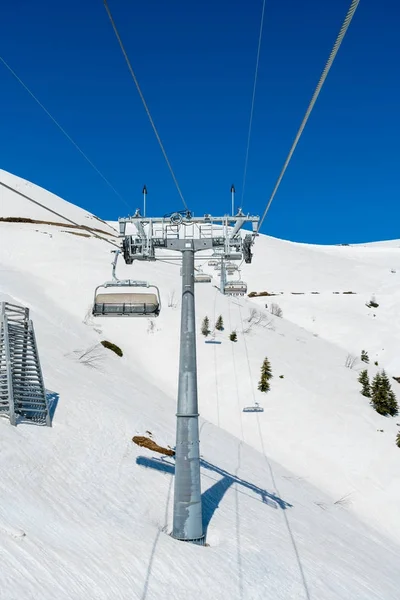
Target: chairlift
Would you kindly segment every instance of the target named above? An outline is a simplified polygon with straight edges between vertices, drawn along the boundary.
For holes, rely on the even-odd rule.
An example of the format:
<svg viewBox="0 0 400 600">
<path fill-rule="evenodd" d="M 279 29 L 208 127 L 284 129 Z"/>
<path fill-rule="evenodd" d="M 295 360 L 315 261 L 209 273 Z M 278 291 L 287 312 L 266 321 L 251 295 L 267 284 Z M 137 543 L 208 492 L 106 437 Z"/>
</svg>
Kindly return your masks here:
<svg viewBox="0 0 400 600">
<path fill-rule="evenodd" d="M 205 340 L 205 343 L 208 344 L 218 344 L 218 345 L 222 343 L 220 340 L 211 339 L 209 340 Z"/>
<path fill-rule="evenodd" d="M 227 262 L 225 266 L 228 273 L 232 273 L 238 270 L 238 266 L 233 263 L 229 262 Z"/>
<path fill-rule="evenodd" d="M 264 408 L 261 407 L 257 401 L 253 406 L 244 407 L 243 410 L 243 412 L 250 413 L 255 413 L 264 412 Z"/>
<path fill-rule="evenodd" d="M 92 312 L 93 316 L 115 317 L 122 316 L 128 317 L 143 316 L 150 316 L 154 317 L 159 315 L 161 308 L 161 301 L 158 287 L 145 281 L 127 280 L 119 280 L 115 275 L 117 261 L 120 251 L 118 250 L 115 255 L 112 272 L 112 280 L 100 285 L 96 287 L 94 294 L 94 299 Z M 116 292 L 98 293 L 101 288 L 107 289 L 114 288 L 121 290 L 121 288 L 152 288 L 156 293 L 139 291 L 135 292 Z"/>
<path fill-rule="evenodd" d="M 218 265 L 219 260 L 212 259 L 208 261 L 208 266 L 214 266 Z"/>
<path fill-rule="evenodd" d="M 225 295 L 230 295 L 235 296 L 242 295 L 246 294 L 247 290 L 247 285 L 248 284 L 243 281 L 239 280 L 230 280 L 225 283 L 224 287 L 224 291 Z"/>
<path fill-rule="evenodd" d="M 211 275 L 204 273 L 196 273 L 194 277 L 194 282 L 197 283 L 208 283 L 212 281 L 212 279 Z"/>
</svg>

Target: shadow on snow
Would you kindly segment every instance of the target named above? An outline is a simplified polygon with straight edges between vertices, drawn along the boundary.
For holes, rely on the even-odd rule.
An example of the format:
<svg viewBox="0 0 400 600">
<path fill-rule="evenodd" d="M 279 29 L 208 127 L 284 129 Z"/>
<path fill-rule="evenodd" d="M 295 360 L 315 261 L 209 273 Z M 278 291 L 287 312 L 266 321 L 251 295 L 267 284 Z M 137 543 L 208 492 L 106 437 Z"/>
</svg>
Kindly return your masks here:
<svg viewBox="0 0 400 600">
<path fill-rule="evenodd" d="M 199 459 L 202 470 L 207 470 L 222 476 L 212 486 L 202 493 L 202 500 L 203 522 L 205 534 L 213 516 L 224 496 L 231 486 L 235 484 L 260 496 L 262 502 L 270 507 L 275 509 L 279 507 L 284 510 L 293 506 L 272 493 L 238 477 L 229 473 L 223 469 L 203 459 Z M 135 460 L 139 466 L 174 475 L 175 471 L 175 464 L 169 460 L 162 458 L 152 458 L 140 456 Z M 245 493 L 243 489 L 240 492 Z"/>
</svg>

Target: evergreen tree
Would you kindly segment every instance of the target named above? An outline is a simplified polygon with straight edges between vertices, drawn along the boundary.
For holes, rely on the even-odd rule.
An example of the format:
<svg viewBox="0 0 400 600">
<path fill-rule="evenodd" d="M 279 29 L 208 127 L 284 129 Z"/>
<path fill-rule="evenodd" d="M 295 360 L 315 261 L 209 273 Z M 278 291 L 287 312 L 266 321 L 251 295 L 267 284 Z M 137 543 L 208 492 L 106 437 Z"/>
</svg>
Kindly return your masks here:
<svg viewBox="0 0 400 600">
<path fill-rule="evenodd" d="M 384 370 L 380 373 L 377 373 L 372 382 L 371 389 L 371 404 L 378 413 L 384 416 L 391 415 L 389 416 L 394 416 L 398 414 L 398 406 L 397 401 L 389 380 Z"/>
<path fill-rule="evenodd" d="M 209 319 L 206 315 L 206 317 L 204 317 L 201 328 L 201 333 L 205 336 L 207 337 L 210 333 L 209 324 Z"/>
<path fill-rule="evenodd" d="M 229 338 L 232 342 L 236 342 L 237 340 L 237 336 L 236 331 L 232 331 L 229 337 Z"/>
<path fill-rule="evenodd" d="M 399 431 L 396 437 L 396 444 L 400 449 L 400 433 Z"/>
<path fill-rule="evenodd" d="M 361 394 L 365 396 L 366 397 L 371 397 L 371 391 L 367 368 L 366 370 L 361 371 L 361 372 L 358 379 L 359 383 L 361 383 L 362 387 Z"/>
<path fill-rule="evenodd" d="M 271 369 L 271 366 L 269 361 L 268 358 L 265 358 L 262 365 L 261 370 L 261 377 L 258 386 L 258 390 L 262 392 L 268 392 L 270 389 L 270 385 L 269 380 L 273 377 Z"/>
<path fill-rule="evenodd" d="M 215 326 L 216 330 L 221 331 L 223 331 L 224 328 L 223 319 L 222 315 L 220 315 L 217 320 Z"/>
<path fill-rule="evenodd" d="M 380 393 L 380 388 L 381 376 L 380 372 L 376 373 L 376 374 L 372 380 L 371 385 L 370 392 L 371 390 L 371 398 L 374 400 L 371 400 L 371 405 L 373 405 L 374 401 L 379 398 L 378 397 Z"/>
<path fill-rule="evenodd" d="M 394 392 L 393 392 L 389 378 L 384 370 L 382 370 L 381 379 L 381 383 L 382 387 L 385 392 L 386 396 L 386 402 L 389 416 L 396 416 L 398 413 L 398 405 L 396 397 Z"/>
<path fill-rule="evenodd" d="M 361 361 L 366 362 L 364 363 L 369 363 L 369 357 L 367 351 L 363 350 L 361 352 Z"/>
<path fill-rule="evenodd" d="M 381 372 L 380 376 L 382 389 L 386 391 L 387 392 L 391 391 L 391 385 L 388 377 L 384 369 Z"/>
</svg>

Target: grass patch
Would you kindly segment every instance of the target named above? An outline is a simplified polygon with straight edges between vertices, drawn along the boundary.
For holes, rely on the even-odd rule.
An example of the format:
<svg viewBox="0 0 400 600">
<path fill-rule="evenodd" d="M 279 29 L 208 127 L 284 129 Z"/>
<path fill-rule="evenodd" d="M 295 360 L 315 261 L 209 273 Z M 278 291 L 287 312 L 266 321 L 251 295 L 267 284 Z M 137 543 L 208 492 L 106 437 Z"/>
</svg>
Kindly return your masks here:
<svg viewBox="0 0 400 600">
<path fill-rule="evenodd" d="M 151 439 L 145 436 L 134 436 L 132 439 L 133 442 L 139 446 L 148 448 L 150 450 L 169 456 L 175 456 L 175 451 L 169 448 L 165 448 L 159 445 Z"/>
<path fill-rule="evenodd" d="M 116 345 L 106 340 L 104 340 L 100 342 L 104 348 L 106 348 L 112 351 L 120 357 L 124 356 L 123 355 L 123 351 Z"/>
<path fill-rule="evenodd" d="M 258 297 L 262 297 L 275 296 L 278 294 L 272 293 L 270 293 L 266 291 L 258 292 L 253 292 L 255 291 L 251 292 L 248 295 L 249 298 Z"/>
</svg>

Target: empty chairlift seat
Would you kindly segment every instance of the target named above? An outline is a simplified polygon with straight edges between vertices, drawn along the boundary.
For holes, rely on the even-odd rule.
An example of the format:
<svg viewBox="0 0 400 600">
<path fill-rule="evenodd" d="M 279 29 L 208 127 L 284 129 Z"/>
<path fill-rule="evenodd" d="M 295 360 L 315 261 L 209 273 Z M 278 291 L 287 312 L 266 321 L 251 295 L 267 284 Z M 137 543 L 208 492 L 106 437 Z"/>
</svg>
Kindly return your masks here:
<svg viewBox="0 0 400 600">
<path fill-rule="evenodd" d="M 225 267 L 228 274 L 232 274 L 236 271 L 238 270 L 238 266 L 233 263 L 226 263 Z"/>
<path fill-rule="evenodd" d="M 246 294 L 247 290 L 247 284 L 243 281 L 238 280 L 236 281 L 229 281 L 225 283 L 224 290 L 226 295 L 242 295 Z"/>
<path fill-rule="evenodd" d="M 264 412 L 264 409 L 256 403 L 255 405 L 243 408 L 243 412 L 252 413 Z"/>
<path fill-rule="evenodd" d="M 203 273 L 198 273 L 197 275 L 196 273 L 194 279 L 195 283 L 208 283 L 212 281 L 212 277 L 210 275 Z"/>
<path fill-rule="evenodd" d="M 106 316 L 151 315 L 158 316 L 159 312 L 159 303 L 157 295 L 152 293 L 101 293 L 96 295 L 93 312 L 94 316 Z"/>
<path fill-rule="evenodd" d="M 157 286 L 150 284 L 146 281 L 142 281 L 127 279 L 121 280 L 116 277 L 116 267 L 118 258 L 120 251 L 115 251 L 115 257 L 112 264 L 112 280 L 106 282 L 96 287 L 94 294 L 94 298 L 92 310 L 93 316 L 115 317 L 122 316 L 128 317 L 143 316 L 158 316 L 161 309 L 161 302 L 159 290 Z M 146 291 L 150 289 L 156 291 Z"/>
<path fill-rule="evenodd" d="M 158 287 L 150 285 L 146 282 L 137 282 L 130 280 L 117 280 L 119 281 L 108 282 L 96 288 L 92 313 L 95 316 L 108 316 L 112 317 L 123 316 L 158 316 L 161 308 L 161 302 Z M 130 291 L 121 290 L 121 288 L 131 288 L 138 287 L 152 288 L 156 290 L 155 292 L 146 292 L 139 290 L 134 292 Z M 119 291 L 100 291 L 101 288 L 119 288 Z"/>
</svg>

